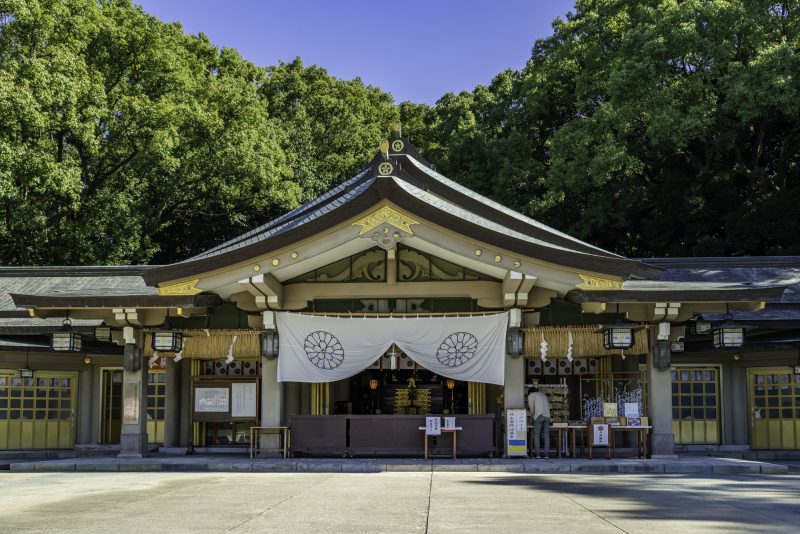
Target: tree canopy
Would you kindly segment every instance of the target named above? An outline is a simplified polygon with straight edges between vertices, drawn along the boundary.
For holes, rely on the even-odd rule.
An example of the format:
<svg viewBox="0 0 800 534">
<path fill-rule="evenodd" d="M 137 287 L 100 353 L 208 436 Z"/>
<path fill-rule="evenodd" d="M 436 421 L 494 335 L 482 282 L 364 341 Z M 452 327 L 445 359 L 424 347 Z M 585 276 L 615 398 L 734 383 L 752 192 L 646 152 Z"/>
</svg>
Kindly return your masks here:
<svg viewBox="0 0 800 534">
<path fill-rule="evenodd" d="M 179 25 L 162 23 L 127 0 L 0 0 L 0 264 L 72 264 L 163 263 L 178 261 L 266 221 L 357 173 L 399 119 L 404 131 L 439 171 L 487 196 L 592 243 L 629 256 L 800 254 L 800 78 L 800 0 L 578 0 L 572 13 L 554 22 L 552 36 L 537 41 L 524 68 L 500 72 L 490 84 L 457 94 L 445 94 L 434 106 L 394 102 L 390 94 L 356 80 L 337 80 L 320 67 L 294 62 L 261 68 L 243 59 L 235 50 L 218 48 L 203 35 L 187 36 Z"/>
<path fill-rule="evenodd" d="M 672 255 L 800 254 L 798 207 L 800 190 L 800 6 L 797 1 L 775 2 L 756 0 L 577 0 L 574 13 L 554 23 L 554 35 L 536 42 L 529 63 L 518 72 L 503 72 L 488 86 L 458 95 L 445 95 L 428 114 L 441 168 L 471 186 L 567 232 L 614 251 L 633 256 Z"/>
</svg>

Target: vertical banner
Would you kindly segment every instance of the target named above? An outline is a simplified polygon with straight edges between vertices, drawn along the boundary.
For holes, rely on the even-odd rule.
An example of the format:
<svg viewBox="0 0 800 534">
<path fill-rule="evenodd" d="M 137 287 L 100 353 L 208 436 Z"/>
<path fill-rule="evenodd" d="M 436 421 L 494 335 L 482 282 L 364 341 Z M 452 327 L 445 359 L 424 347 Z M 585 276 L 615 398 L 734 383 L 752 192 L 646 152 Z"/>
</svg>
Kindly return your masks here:
<svg viewBox="0 0 800 534">
<path fill-rule="evenodd" d="M 506 456 L 510 458 L 517 456 L 527 457 L 527 411 L 524 409 L 508 409 L 506 412 Z"/>
</svg>

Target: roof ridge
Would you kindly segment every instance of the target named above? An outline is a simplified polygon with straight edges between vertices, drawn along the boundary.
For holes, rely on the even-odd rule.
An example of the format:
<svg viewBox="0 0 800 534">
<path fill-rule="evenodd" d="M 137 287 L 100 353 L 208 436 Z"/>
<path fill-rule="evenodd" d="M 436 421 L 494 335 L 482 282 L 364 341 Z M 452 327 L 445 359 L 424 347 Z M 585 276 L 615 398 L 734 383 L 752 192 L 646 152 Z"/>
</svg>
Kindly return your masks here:
<svg viewBox="0 0 800 534">
<path fill-rule="evenodd" d="M 116 265 L 114 266 L 0 266 L 0 278 L 5 277 L 27 277 L 31 278 L 61 276 L 66 277 L 98 276 L 107 275 L 119 276 L 121 272 L 133 276 L 140 276 L 147 270 L 159 267 L 158 265 Z"/>
</svg>

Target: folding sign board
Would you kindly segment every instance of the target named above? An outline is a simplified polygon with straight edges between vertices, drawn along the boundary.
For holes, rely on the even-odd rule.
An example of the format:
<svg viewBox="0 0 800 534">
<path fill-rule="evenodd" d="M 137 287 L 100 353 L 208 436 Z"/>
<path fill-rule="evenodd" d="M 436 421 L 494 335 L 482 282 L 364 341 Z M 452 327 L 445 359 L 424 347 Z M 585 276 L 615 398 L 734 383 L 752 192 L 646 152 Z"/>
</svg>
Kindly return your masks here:
<svg viewBox="0 0 800 534">
<path fill-rule="evenodd" d="M 524 409 L 508 409 L 506 412 L 506 456 L 510 458 L 517 456 L 527 457 L 527 411 Z"/>
</svg>

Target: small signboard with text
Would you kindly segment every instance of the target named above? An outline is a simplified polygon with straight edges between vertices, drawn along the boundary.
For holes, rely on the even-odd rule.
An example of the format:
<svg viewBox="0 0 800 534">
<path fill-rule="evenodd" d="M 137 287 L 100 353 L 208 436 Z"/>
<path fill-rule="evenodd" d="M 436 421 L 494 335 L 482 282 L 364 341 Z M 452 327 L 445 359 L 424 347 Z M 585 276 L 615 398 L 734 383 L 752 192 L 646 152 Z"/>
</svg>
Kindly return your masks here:
<svg viewBox="0 0 800 534">
<path fill-rule="evenodd" d="M 527 411 L 524 409 L 508 409 L 506 412 L 506 452 L 507 457 L 522 456 L 527 456 Z"/>
<path fill-rule="evenodd" d="M 625 416 L 631 418 L 637 418 L 641 416 L 639 403 L 633 402 L 635 403 L 624 403 Z"/>
<path fill-rule="evenodd" d="M 593 424 L 593 439 L 592 444 L 598 446 L 608 446 L 609 444 L 608 437 L 609 439 L 609 429 L 608 425 L 604 424 Z"/>
<path fill-rule="evenodd" d="M 426 417 L 426 435 L 431 436 L 437 436 L 441 435 L 441 417 Z"/>
</svg>

